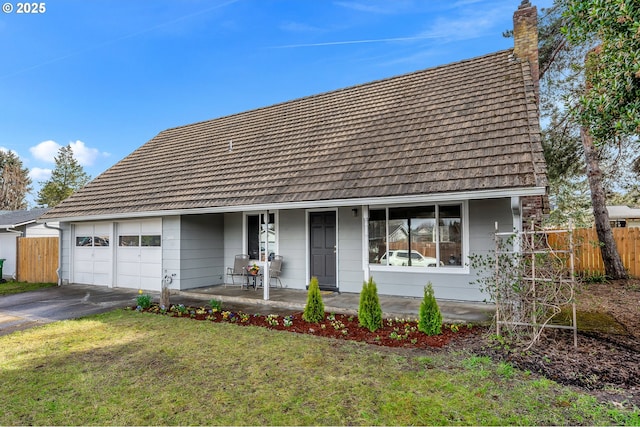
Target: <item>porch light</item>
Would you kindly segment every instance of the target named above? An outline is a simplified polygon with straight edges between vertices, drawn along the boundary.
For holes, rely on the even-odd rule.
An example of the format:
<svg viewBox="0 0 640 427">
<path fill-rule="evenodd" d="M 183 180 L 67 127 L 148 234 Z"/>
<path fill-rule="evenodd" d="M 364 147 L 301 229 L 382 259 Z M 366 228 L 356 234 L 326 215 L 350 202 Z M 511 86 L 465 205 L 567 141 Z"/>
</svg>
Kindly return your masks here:
<svg viewBox="0 0 640 427">
<path fill-rule="evenodd" d="M 357 208 L 353 208 L 352 211 L 352 213 L 353 217 L 357 217 L 358 215 L 358 210 Z"/>
</svg>

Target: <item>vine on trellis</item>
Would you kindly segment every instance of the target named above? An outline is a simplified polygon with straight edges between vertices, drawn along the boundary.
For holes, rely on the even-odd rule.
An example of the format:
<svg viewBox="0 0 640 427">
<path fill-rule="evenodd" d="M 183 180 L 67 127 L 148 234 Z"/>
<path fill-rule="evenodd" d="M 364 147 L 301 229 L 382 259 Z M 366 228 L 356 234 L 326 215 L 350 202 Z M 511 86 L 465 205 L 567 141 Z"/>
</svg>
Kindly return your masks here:
<svg viewBox="0 0 640 427">
<path fill-rule="evenodd" d="M 572 329 L 574 336 L 574 346 L 577 346 L 577 333 L 575 299 L 576 284 L 574 266 L 573 230 L 536 230 L 533 223 L 529 231 L 500 233 L 496 222 L 495 247 L 492 255 L 470 255 L 471 266 L 479 272 L 479 279 L 473 283 L 480 285 L 481 290 L 489 294 L 491 299 L 496 305 L 495 325 L 497 335 L 503 337 L 507 336 L 521 342 L 528 342 L 527 349 L 537 343 L 545 328 L 557 328 Z M 571 324 L 567 326 L 551 322 L 568 305 L 572 310 Z M 553 233 L 556 237 L 553 246 L 548 239 Z M 566 236 L 566 241 L 561 241 L 560 236 Z"/>
</svg>

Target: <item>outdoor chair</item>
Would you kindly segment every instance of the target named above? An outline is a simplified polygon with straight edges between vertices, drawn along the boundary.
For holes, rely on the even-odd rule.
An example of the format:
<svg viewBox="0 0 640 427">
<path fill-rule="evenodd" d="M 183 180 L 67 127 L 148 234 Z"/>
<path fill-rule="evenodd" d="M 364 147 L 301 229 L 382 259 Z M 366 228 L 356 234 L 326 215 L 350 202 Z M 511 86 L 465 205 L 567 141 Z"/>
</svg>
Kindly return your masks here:
<svg viewBox="0 0 640 427">
<path fill-rule="evenodd" d="M 274 279 L 277 281 L 276 288 L 278 283 L 283 288 L 280 278 L 282 267 L 283 257 L 278 255 L 274 255 L 272 260 L 269 265 L 269 282 Z"/>
<path fill-rule="evenodd" d="M 236 285 L 235 280 L 236 276 L 242 278 L 239 284 L 241 287 L 248 283 L 247 278 L 248 274 L 247 267 L 249 263 L 249 255 L 245 254 L 235 255 L 234 263 L 233 267 L 227 267 L 227 276 L 231 278 L 232 285 Z M 227 279 L 225 281 L 225 288 L 229 284 Z"/>
</svg>

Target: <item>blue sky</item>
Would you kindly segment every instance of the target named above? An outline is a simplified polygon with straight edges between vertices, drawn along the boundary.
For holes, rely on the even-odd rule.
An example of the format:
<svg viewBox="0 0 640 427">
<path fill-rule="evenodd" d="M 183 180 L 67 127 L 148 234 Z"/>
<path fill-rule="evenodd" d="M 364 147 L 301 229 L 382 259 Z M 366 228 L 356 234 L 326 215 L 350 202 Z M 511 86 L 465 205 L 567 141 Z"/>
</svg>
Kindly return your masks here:
<svg viewBox="0 0 640 427">
<path fill-rule="evenodd" d="M 0 149 L 16 151 L 30 172 L 35 185 L 33 200 L 41 182 L 48 179 L 58 147 L 71 144 L 76 158 L 94 178 L 164 129 L 214 118 L 469 58 L 512 47 L 513 40 L 502 38 L 502 31 L 512 28 L 512 15 L 522 0 L 89 0 L 45 0 L 43 14 L 17 14 L 18 1 L 3 0 L 5 13 L 0 12 Z M 531 1 L 538 9 L 551 6 L 552 0 Z M 14 9 L 6 14 L 6 2 Z"/>
</svg>

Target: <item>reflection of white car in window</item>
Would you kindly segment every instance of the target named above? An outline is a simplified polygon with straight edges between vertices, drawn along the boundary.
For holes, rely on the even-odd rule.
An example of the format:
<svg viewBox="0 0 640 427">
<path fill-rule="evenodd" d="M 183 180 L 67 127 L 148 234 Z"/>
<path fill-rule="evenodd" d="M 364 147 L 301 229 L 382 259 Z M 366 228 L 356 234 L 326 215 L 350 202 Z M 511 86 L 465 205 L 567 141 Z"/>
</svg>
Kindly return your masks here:
<svg viewBox="0 0 640 427">
<path fill-rule="evenodd" d="M 409 266 L 409 252 L 406 250 L 392 250 L 382 255 L 379 260 L 380 264 L 387 264 L 387 253 L 388 255 L 388 265 L 397 266 Z M 426 257 L 416 250 L 411 250 L 411 266 L 434 267 L 437 265 L 437 259 L 430 257 Z"/>
</svg>

